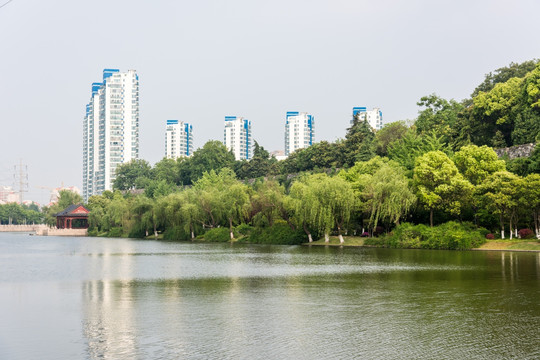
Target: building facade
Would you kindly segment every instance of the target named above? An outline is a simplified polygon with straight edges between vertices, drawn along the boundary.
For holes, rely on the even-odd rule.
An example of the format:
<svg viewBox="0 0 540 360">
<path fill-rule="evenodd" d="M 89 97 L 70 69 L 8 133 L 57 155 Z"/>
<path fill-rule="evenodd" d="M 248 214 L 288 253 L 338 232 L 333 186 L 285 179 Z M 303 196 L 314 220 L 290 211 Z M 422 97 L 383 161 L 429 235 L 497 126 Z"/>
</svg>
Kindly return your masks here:
<svg viewBox="0 0 540 360">
<path fill-rule="evenodd" d="M 230 116 L 225 116 L 224 143 L 228 150 L 233 152 L 236 160 L 249 160 L 252 156 L 252 132 L 251 121 L 247 120 L 242 117 Z"/>
<path fill-rule="evenodd" d="M 293 152 L 298 149 L 305 148 L 312 145 L 314 141 L 315 129 L 315 123 L 314 118 L 312 115 L 305 112 L 287 112 L 286 116 L 285 131 L 285 156 L 289 156 Z"/>
<path fill-rule="evenodd" d="M 115 175 L 116 166 L 139 158 L 139 79 L 135 70 L 129 70 L 121 73 L 118 69 L 103 69 L 103 82 L 92 84 L 92 92 L 90 101 L 86 107 L 86 113 L 83 123 L 83 197 L 86 202 L 90 196 L 100 194 L 106 190 L 111 190 Z"/>
<path fill-rule="evenodd" d="M 193 151 L 193 136 L 192 125 L 176 120 L 167 120 L 165 146 L 165 157 L 168 158 L 175 159 L 183 156 L 186 157 L 191 156 Z"/>
<path fill-rule="evenodd" d="M 365 107 L 353 107 L 353 119 L 350 121 L 352 126 L 354 119 L 357 115 L 361 117 L 359 118 L 362 120 L 366 119 L 371 127 L 376 130 L 382 129 L 383 125 L 383 118 L 382 111 L 378 108 L 373 108 L 373 110 L 369 110 Z"/>
</svg>

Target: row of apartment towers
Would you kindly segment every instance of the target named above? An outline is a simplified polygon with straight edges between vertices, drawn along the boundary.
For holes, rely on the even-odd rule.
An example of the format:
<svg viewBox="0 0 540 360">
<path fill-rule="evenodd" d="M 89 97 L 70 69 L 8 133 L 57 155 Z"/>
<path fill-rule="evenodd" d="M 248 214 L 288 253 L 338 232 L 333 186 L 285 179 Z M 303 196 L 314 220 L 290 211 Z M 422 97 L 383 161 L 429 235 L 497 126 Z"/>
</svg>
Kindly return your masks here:
<svg viewBox="0 0 540 360">
<path fill-rule="evenodd" d="M 139 78 L 134 69 L 123 73 L 117 69 L 103 69 L 103 82 L 93 83 L 90 101 L 86 106 L 86 113 L 83 123 L 83 197 L 86 202 L 90 196 L 100 194 L 107 190 L 111 190 L 115 177 L 115 170 L 118 165 L 139 158 Z M 236 116 L 225 116 L 223 144 L 235 155 L 236 160 L 249 160 L 252 156 L 253 141 L 251 120 Z M 314 143 L 315 129 L 315 121 L 313 116 L 305 112 L 287 112 L 285 124 L 285 157 L 298 149 L 308 147 Z M 183 156 L 191 156 L 193 152 L 193 128 L 191 124 L 176 120 L 166 120 L 165 154 L 166 158 L 177 158 Z M 377 108 L 368 112 L 367 107 L 354 107 L 353 116 L 363 117 L 375 130 L 382 127 L 382 112 Z"/>
</svg>

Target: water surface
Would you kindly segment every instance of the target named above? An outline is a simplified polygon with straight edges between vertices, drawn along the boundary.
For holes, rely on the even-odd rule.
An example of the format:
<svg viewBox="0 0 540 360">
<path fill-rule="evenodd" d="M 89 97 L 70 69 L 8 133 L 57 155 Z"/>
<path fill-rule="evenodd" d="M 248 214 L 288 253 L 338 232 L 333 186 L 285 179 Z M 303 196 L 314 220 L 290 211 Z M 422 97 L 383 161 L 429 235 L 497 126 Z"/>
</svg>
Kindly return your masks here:
<svg viewBox="0 0 540 360">
<path fill-rule="evenodd" d="M 365 359 L 540 359 L 540 253 L 474 252 L 243 245 L 163 242 L 120 239 L 40 237 L 0 232 L 0 359 Z"/>
</svg>

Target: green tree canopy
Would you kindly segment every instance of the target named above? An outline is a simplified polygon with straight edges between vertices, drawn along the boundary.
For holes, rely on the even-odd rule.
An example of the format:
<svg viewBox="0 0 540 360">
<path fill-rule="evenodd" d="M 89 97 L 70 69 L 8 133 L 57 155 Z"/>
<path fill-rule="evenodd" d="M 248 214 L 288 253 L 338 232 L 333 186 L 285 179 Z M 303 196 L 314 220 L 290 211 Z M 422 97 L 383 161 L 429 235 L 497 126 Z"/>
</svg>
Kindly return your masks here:
<svg viewBox="0 0 540 360">
<path fill-rule="evenodd" d="M 464 204 L 472 193 L 473 187 L 468 181 L 464 179 L 451 159 L 444 153 L 440 151 L 432 151 L 423 155 L 417 159 L 413 178 L 417 191 L 417 196 L 420 201 L 430 212 L 430 225 L 433 226 L 433 216 L 434 210 L 443 210 L 455 215 L 459 215 Z"/>
<path fill-rule="evenodd" d="M 116 178 L 113 182 L 113 190 L 125 190 L 132 189 L 136 188 L 136 182 L 138 178 L 151 178 L 151 167 L 149 163 L 145 160 L 139 159 L 134 159 L 129 162 L 118 165 L 115 171 Z"/>
</svg>

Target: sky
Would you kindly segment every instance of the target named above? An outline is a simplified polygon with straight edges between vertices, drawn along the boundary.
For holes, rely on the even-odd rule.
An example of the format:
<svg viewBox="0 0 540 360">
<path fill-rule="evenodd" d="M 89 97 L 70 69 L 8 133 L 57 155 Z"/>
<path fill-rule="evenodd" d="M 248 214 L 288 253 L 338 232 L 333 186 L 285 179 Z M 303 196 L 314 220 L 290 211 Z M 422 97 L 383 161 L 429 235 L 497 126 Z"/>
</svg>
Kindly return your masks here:
<svg viewBox="0 0 540 360">
<path fill-rule="evenodd" d="M 48 203 L 49 189 L 62 185 L 82 187 L 82 125 L 93 82 L 101 81 L 103 68 L 136 69 L 140 80 L 140 157 L 153 164 L 164 157 L 166 119 L 176 119 L 193 124 L 195 149 L 209 140 L 222 140 L 225 115 L 242 116 L 252 121 L 253 138 L 269 151 L 284 149 L 284 125 L 286 111 L 305 111 L 315 116 L 315 141 L 344 138 L 354 106 L 381 107 L 385 122 L 414 119 L 420 110 L 416 104 L 421 97 L 433 93 L 458 100 L 468 97 L 488 72 L 512 63 L 540 57 L 540 42 L 537 29 L 540 2 L 535 0 L 438 0 L 378 1 L 353 0 L 227 0 L 170 1 L 110 0 L 77 1 L 69 0 L 0 0 L 0 167 L 0 185 L 13 185 L 14 164 L 24 163 L 28 176 L 28 191 L 23 198 Z"/>
</svg>

